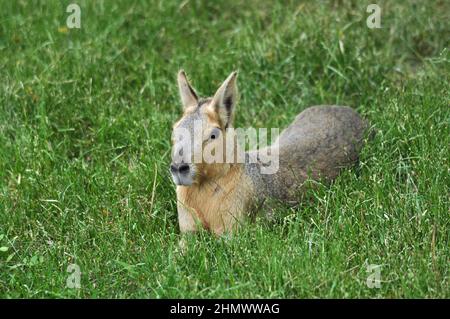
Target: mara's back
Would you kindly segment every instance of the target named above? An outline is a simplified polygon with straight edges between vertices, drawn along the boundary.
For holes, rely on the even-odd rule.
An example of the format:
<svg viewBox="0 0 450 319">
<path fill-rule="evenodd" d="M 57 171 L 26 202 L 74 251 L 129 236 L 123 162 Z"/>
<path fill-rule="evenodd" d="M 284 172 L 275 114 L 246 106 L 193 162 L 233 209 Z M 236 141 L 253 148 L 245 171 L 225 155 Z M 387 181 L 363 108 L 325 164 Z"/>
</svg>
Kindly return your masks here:
<svg viewBox="0 0 450 319">
<path fill-rule="evenodd" d="M 259 164 L 246 164 L 246 172 L 252 180 L 257 193 L 262 197 L 268 196 L 285 201 L 295 202 L 299 200 L 299 193 L 303 192 L 303 183 L 308 179 L 328 181 L 334 179 L 339 173 L 341 169 L 353 165 L 358 159 L 358 155 L 361 148 L 367 124 L 352 108 L 344 106 L 313 106 L 300 113 L 291 124 L 279 136 L 277 145 L 279 156 L 279 169 L 273 174 L 260 174 Z"/>
</svg>

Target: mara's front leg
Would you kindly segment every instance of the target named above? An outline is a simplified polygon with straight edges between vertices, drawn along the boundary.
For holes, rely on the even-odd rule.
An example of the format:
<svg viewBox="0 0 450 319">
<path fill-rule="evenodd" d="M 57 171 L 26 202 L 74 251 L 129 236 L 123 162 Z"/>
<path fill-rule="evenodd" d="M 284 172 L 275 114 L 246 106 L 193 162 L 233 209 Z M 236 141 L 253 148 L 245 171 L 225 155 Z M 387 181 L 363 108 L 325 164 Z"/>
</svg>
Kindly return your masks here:
<svg viewBox="0 0 450 319">
<path fill-rule="evenodd" d="M 186 236 L 193 234 L 198 230 L 198 227 L 203 227 L 200 225 L 198 223 L 188 208 L 182 203 L 178 201 L 177 204 L 177 209 L 179 228 L 181 233 L 181 237 L 178 243 L 179 248 L 181 253 L 182 254 L 186 253 L 187 249 L 187 240 Z"/>
<path fill-rule="evenodd" d="M 182 234 L 194 232 L 198 230 L 198 227 L 201 227 L 201 223 L 194 217 L 194 213 L 193 212 L 192 213 L 190 208 L 186 207 L 184 204 L 179 201 L 178 200 L 177 205 L 178 219 L 180 231 Z"/>
</svg>

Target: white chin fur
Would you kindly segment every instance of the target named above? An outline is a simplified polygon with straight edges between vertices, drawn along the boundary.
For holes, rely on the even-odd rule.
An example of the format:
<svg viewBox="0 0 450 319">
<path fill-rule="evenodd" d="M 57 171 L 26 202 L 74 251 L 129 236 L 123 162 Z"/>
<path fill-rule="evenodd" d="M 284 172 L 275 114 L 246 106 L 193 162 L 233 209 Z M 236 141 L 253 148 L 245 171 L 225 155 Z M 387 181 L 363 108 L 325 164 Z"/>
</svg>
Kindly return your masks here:
<svg viewBox="0 0 450 319">
<path fill-rule="evenodd" d="M 188 186 L 192 185 L 193 181 L 193 180 L 192 176 L 188 175 L 188 176 L 181 175 L 177 173 L 173 174 L 172 172 L 172 178 L 175 184 L 177 185 Z"/>
</svg>

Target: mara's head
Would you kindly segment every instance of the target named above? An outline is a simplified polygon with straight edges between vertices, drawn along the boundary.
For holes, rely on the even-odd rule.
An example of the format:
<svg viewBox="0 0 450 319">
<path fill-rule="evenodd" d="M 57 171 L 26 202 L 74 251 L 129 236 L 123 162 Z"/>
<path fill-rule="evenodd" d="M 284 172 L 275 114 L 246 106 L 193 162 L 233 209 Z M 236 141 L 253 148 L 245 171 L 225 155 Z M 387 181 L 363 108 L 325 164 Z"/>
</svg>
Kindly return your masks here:
<svg viewBox="0 0 450 319">
<path fill-rule="evenodd" d="M 183 110 L 183 116 L 173 125 L 172 142 L 172 161 L 170 169 L 175 184 L 188 186 L 201 183 L 205 180 L 216 177 L 227 172 L 230 166 L 224 162 L 226 139 L 226 129 L 232 126 L 233 114 L 237 99 L 236 72 L 231 73 L 219 88 L 212 98 L 199 98 L 197 94 L 188 81 L 185 73 L 181 70 L 178 74 L 178 84 Z"/>
</svg>

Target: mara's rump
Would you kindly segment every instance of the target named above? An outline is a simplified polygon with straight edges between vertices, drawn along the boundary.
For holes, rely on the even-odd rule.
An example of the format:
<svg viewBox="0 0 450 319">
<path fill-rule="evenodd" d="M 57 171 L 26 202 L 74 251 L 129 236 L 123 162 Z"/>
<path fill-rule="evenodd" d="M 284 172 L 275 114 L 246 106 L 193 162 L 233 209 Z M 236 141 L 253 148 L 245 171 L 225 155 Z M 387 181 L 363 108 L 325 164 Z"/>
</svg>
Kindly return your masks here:
<svg viewBox="0 0 450 319">
<path fill-rule="evenodd" d="M 291 124 L 280 135 L 278 140 L 279 168 L 277 172 L 265 175 L 256 173 L 258 168 L 249 166 L 247 170 L 255 183 L 255 187 L 264 190 L 264 195 L 278 199 L 296 202 L 300 199 L 299 194 L 304 191 L 303 184 L 308 179 L 328 181 L 334 179 L 342 169 L 350 166 L 357 162 L 359 152 L 362 146 L 367 123 L 356 111 L 349 107 L 343 106 L 314 106 L 308 108 L 299 114 Z"/>
</svg>

